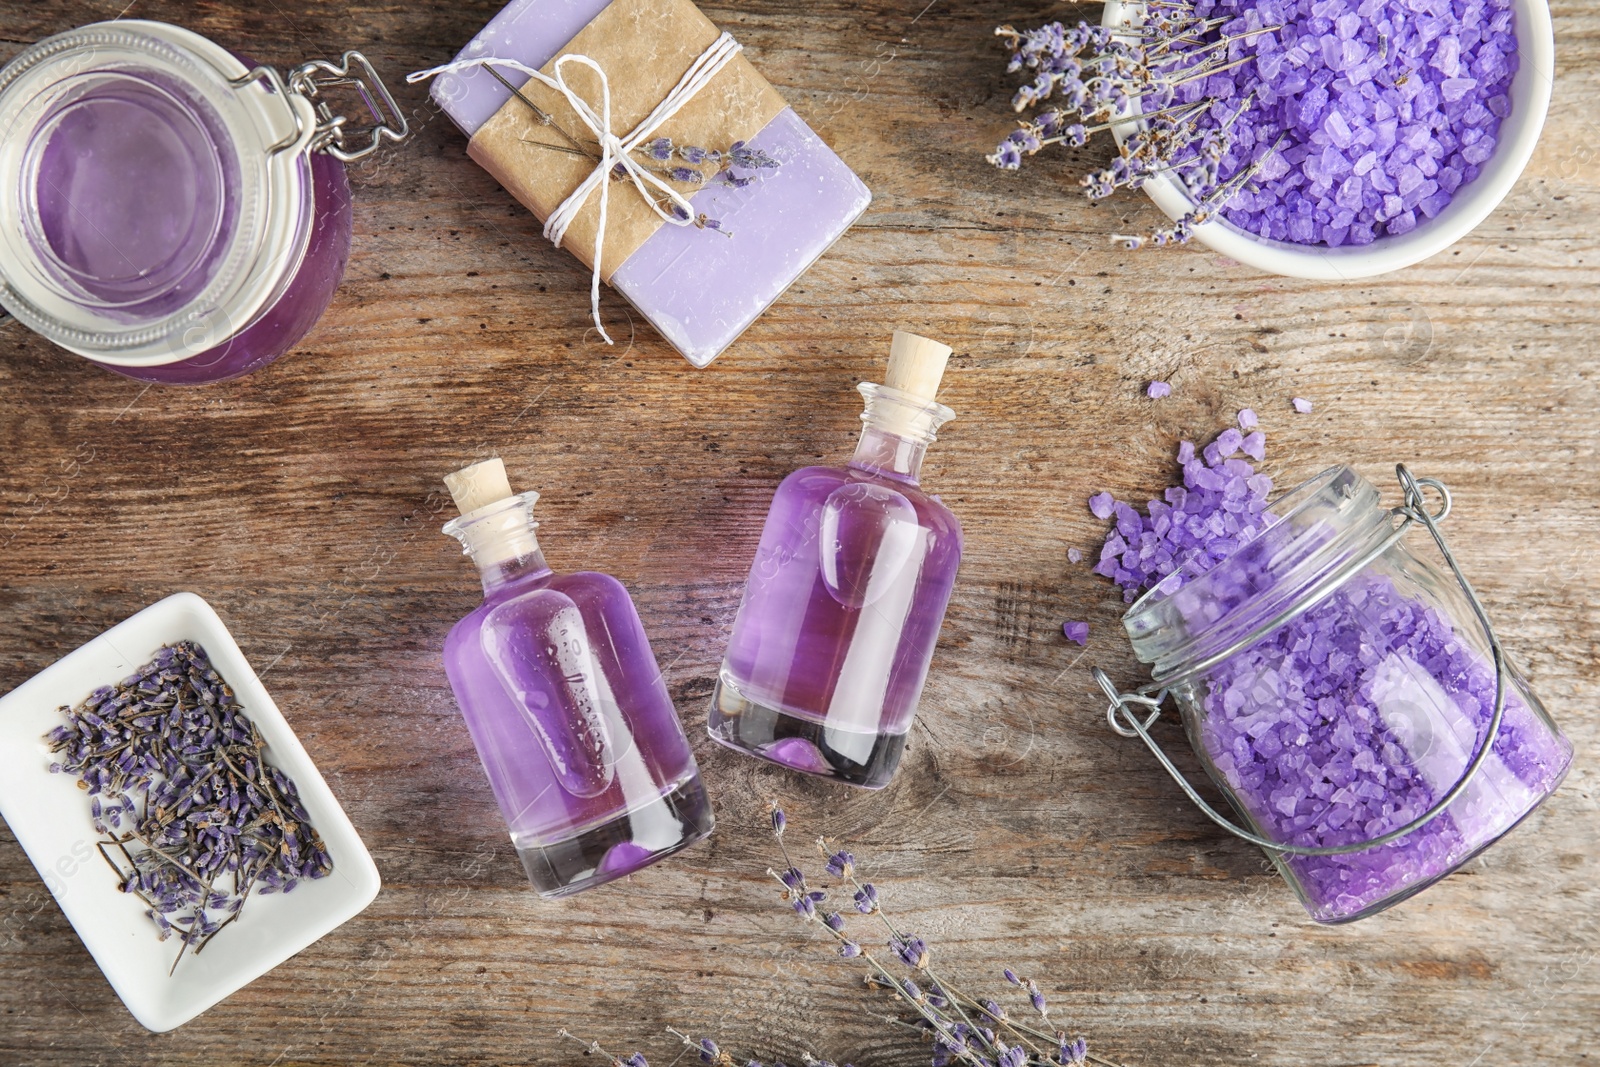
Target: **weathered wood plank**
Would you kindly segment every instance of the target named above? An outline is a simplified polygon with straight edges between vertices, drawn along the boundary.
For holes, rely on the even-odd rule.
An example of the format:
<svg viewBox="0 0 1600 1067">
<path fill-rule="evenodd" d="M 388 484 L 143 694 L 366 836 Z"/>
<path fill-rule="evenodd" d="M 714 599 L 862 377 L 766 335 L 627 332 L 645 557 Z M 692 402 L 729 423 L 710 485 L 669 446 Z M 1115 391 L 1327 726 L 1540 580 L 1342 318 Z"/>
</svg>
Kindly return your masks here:
<svg viewBox="0 0 1600 1067">
<path fill-rule="evenodd" d="M 1202 251 L 1129 255 L 1107 247 L 1105 232 L 1158 220 L 1137 195 L 1090 208 L 1071 185 L 1102 145 L 1003 176 L 980 160 L 1010 121 L 989 28 L 1058 11 L 1045 3 L 756 3 L 705 7 L 876 191 L 869 215 L 714 367 L 694 373 L 643 328 L 613 351 L 586 339 L 588 278 L 482 170 L 417 86 L 398 90 L 420 131 L 412 145 L 357 169 L 356 239 L 348 277 L 327 317 L 297 352 L 266 371 L 221 388 L 149 391 L 57 352 L 13 324 L 0 328 L 0 687 L 8 688 L 108 625 L 177 588 L 198 590 L 224 615 L 376 854 L 387 888 L 365 915 L 173 1035 L 148 1036 L 123 1011 L 7 832 L 0 832 L 0 1062 L 521 1064 L 573 1061 L 560 1025 L 670 1063 L 666 1024 L 716 1034 L 742 1053 L 797 1061 L 801 1049 L 866 1065 L 925 1063 L 921 1049 L 869 1018 L 852 969 L 790 919 L 769 889 L 763 801 L 784 797 L 797 830 L 846 837 L 906 923 L 934 941 L 942 967 L 981 984 L 1007 963 L 1039 977 L 1061 1019 L 1128 1064 L 1571 1064 L 1590 1056 L 1600 998 L 1595 782 L 1600 506 L 1595 96 L 1600 90 L 1600 5 L 1556 3 L 1559 75 L 1546 136 L 1527 174 L 1497 213 L 1466 242 L 1403 274 L 1345 286 L 1266 277 Z M 1378 477 L 1397 459 L 1451 482 L 1459 503 L 1449 529 L 1502 631 L 1580 751 L 1568 784 L 1527 826 L 1462 873 L 1401 908 L 1348 928 L 1315 928 L 1256 853 L 1215 833 L 1134 744 L 1108 733 L 1086 666 L 1134 679 L 1114 593 L 1064 553 L 1095 542 L 1089 492 L 1154 493 L 1168 480 L 1178 437 L 1213 433 L 1247 404 L 1263 414 L 1272 475 L 1290 481 L 1345 460 Z M 926 478 L 963 517 L 969 548 L 905 771 L 873 796 L 803 781 L 717 750 L 702 735 L 703 708 L 772 487 L 792 466 L 846 453 L 856 429 L 854 383 L 875 373 L 897 325 L 955 344 L 945 397 L 960 414 L 931 455 Z M 439 666 L 442 635 L 475 601 L 474 580 L 439 526 L 439 475 L 491 451 L 542 493 L 542 535 L 553 563 L 616 572 L 634 591 L 719 807 L 713 841 L 620 886 L 550 905 L 526 891 Z M 495 4 L 136 3 L 126 14 L 179 22 L 280 65 L 358 45 L 392 75 L 446 58 L 493 12 Z M 43 35 L 120 12 L 120 2 L 0 2 L 0 58 Z M 1087 653 L 1059 639 L 1065 617 L 1092 621 Z M 1140 391 L 1150 377 L 1172 380 L 1176 395 L 1153 404 Z M 629 337 L 625 305 L 608 296 L 606 318 Z M 1293 395 L 1315 399 L 1314 415 L 1292 414 Z"/>
</svg>

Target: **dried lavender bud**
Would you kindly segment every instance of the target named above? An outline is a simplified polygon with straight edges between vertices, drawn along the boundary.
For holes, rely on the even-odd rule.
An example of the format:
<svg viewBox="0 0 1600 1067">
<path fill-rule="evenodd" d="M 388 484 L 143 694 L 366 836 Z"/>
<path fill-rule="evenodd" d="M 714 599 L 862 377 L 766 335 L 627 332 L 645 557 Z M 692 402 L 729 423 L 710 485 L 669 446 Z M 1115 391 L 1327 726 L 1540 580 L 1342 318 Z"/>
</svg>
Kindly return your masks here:
<svg viewBox="0 0 1600 1067">
<path fill-rule="evenodd" d="M 1082 179 L 1091 199 L 1140 185 L 1153 173 L 1171 174 L 1189 195 L 1196 210 L 1172 228 L 1149 235 L 1151 245 L 1186 244 L 1195 225 L 1216 215 L 1263 237 L 1306 244 L 1367 244 L 1382 236 L 1404 234 L 1439 213 L 1494 153 L 1518 60 L 1511 0 L 1471 0 L 1451 11 L 1417 7 L 1408 0 L 1271 0 L 1244 6 L 1229 0 L 1174 0 L 1146 10 L 1142 27 L 1127 27 L 1116 40 L 1103 28 L 1055 23 L 1022 33 L 1008 26 L 995 30 L 1010 52 L 1007 70 L 1028 77 L 1012 99 L 1019 112 L 1051 98 L 1058 102 L 1027 119 L 987 158 L 998 168 L 1016 170 L 1024 157 L 1056 143 L 1079 144 L 1088 134 L 1135 122 L 1122 111 L 1135 98 L 1140 105 L 1139 129 L 1125 138 L 1114 164 Z M 1125 247 L 1140 247 L 1147 239 L 1123 237 Z"/>
<path fill-rule="evenodd" d="M 854 856 L 848 851 L 841 850 L 829 855 L 826 865 L 826 869 L 829 874 L 840 879 L 846 879 L 850 878 L 854 868 Z"/>
<path fill-rule="evenodd" d="M 879 909 L 879 896 L 876 887 L 870 883 L 863 883 L 854 896 L 855 903 L 858 911 L 864 914 L 870 914 Z"/>
<path fill-rule="evenodd" d="M 921 938 L 896 935 L 890 939 L 889 945 L 907 966 L 917 969 L 921 969 L 927 966 L 929 954 L 927 944 Z"/>
<path fill-rule="evenodd" d="M 49 765 L 52 773 L 74 772 L 90 796 L 89 818 L 104 838 L 96 845 L 117 874 L 119 890 L 143 899 L 160 941 L 176 935 L 181 943 L 178 959 L 191 947 L 196 952 L 238 915 L 251 890 L 290 892 L 302 878 L 321 878 L 332 870 L 331 860 L 299 801 L 293 781 L 265 762 L 261 737 L 199 645 L 185 642 L 161 648 L 151 662 L 115 686 L 98 688 L 76 708 L 61 708 L 68 722 L 45 735 L 50 748 L 61 757 Z"/>
</svg>

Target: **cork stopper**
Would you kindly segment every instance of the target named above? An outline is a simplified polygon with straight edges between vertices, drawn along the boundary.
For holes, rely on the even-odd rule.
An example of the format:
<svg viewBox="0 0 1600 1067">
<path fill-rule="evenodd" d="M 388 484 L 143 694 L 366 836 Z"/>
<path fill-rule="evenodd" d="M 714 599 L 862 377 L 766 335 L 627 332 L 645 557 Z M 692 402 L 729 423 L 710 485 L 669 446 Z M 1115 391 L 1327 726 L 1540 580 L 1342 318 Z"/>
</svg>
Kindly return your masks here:
<svg viewBox="0 0 1600 1067">
<path fill-rule="evenodd" d="M 461 515 L 466 515 L 511 496 L 511 490 L 503 462 L 500 458 L 491 458 L 446 475 L 444 481 Z"/>
<path fill-rule="evenodd" d="M 952 352 L 951 347 L 925 337 L 898 330 L 894 332 L 884 384 L 929 402 L 934 400 L 949 357 Z"/>
<path fill-rule="evenodd" d="M 502 459 L 491 458 L 446 475 L 443 479 L 461 516 L 444 525 L 444 532 L 458 538 L 480 568 L 486 571 L 510 560 L 527 558 L 539 552 L 531 510 L 539 495 L 530 491 L 514 497 Z"/>
</svg>

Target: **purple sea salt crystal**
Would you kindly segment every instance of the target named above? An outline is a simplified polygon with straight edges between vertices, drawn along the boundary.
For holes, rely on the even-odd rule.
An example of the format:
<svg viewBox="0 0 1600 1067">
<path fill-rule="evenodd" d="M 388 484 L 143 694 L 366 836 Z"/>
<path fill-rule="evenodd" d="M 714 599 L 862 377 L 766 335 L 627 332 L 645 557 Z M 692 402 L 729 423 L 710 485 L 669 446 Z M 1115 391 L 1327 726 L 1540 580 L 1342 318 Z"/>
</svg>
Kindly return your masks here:
<svg viewBox="0 0 1600 1067">
<path fill-rule="evenodd" d="M 1240 410 L 1237 417 L 1238 424 L 1241 429 L 1247 432 L 1257 429 L 1258 424 L 1258 417 L 1255 411 L 1249 408 L 1245 408 Z"/>
<path fill-rule="evenodd" d="M 1146 390 L 1147 396 L 1152 399 L 1164 398 L 1170 396 L 1172 391 L 1170 384 L 1164 381 L 1155 380 L 1149 383 Z"/>
<path fill-rule="evenodd" d="M 1296 397 L 1291 400 L 1292 406 L 1296 412 L 1303 414 L 1311 413 L 1313 409 L 1313 405 L 1312 401 L 1300 397 Z"/>
<path fill-rule="evenodd" d="M 1117 582 L 1129 604 L 1146 589 L 1171 576 L 1175 587 L 1194 575 L 1200 574 L 1259 529 L 1272 480 L 1255 472 L 1248 462 L 1234 458 L 1246 440 L 1238 430 L 1229 428 L 1207 447 L 1198 459 L 1192 442 L 1180 442 L 1177 459 L 1183 470 L 1183 485 L 1169 488 L 1162 499 L 1149 501 L 1144 515 L 1103 492 L 1090 499 L 1091 511 L 1102 520 L 1117 516 L 1117 526 L 1107 535 L 1094 571 Z M 1264 450 L 1264 436 L 1252 433 Z"/>
<path fill-rule="evenodd" d="M 1249 650 L 1224 661 L 1207 679 L 1199 736 L 1207 757 L 1253 820 L 1272 839 L 1321 847 L 1361 842 L 1397 828 L 1426 811 L 1459 777 L 1482 738 L 1495 697 L 1494 671 L 1440 609 L 1402 591 L 1387 573 L 1362 574 Z M 1488 763 L 1446 814 L 1391 844 L 1340 856 L 1289 856 L 1285 861 L 1315 918 L 1332 922 L 1357 916 L 1407 888 L 1441 876 L 1510 828 L 1557 785 L 1570 760 L 1570 749 L 1513 689 Z"/>
<path fill-rule="evenodd" d="M 1247 192 L 1220 200 L 1220 216 L 1249 233 L 1305 244 L 1364 245 L 1384 236 L 1404 234 L 1443 209 L 1455 192 L 1494 152 L 1501 122 L 1509 113 L 1509 89 L 1519 63 L 1510 0 L 1487 0 L 1468 11 L 1416 0 L 1280 0 L 1268 10 L 1238 0 L 1193 0 L 1193 18 L 1217 21 L 1207 30 L 1174 41 L 1169 50 L 1173 67 L 1197 65 L 1216 53 L 1215 42 L 1229 36 L 1228 58 L 1242 63 L 1179 86 L 1176 99 L 1210 101 L 1194 120 L 1197 134 L 1227 126 L 1228 137 L 1213 174 L 1173 167 L 1197 204 L 1231 183 Z M 1403 202 L 1434 171 L 1450 173 L 1434 189 Z M 1153 91 L 1145 110 L 1168 106 L 1165 96 Z"/>
<path fill-rule="evenodd" d="M 1085 621 L 1068 621 L 1063 624 L 1063 632 L 1066 639 L 1070 640 L 1081 646 L 1086 646 L 1089 633 L 1089 624 Z"/>
<path fill-rule="evenodd" d="M 1081 562 L 1083 555 L 1082 550 L 1074 546 L 1069 548 L 1067 552 L 1067 557 L 1070 563 L 1077 563 Z"/>
</svg>

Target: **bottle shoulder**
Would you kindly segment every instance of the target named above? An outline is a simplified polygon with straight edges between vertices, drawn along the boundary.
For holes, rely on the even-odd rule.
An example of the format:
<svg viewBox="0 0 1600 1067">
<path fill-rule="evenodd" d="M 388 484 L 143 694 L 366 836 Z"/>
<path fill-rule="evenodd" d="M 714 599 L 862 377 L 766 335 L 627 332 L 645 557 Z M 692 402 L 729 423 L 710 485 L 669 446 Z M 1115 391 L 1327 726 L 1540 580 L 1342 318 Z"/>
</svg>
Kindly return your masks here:
<svg viewBox="0 0 1600 1067">
<path fill-rule="evenodd" d="M 632 602 L 631 594 L 618 578 L 603 572 L 586 570 L 552 575 L 547 586 L 576 599 L 596 599 Z"/>
<path fill-rule="evenodd" d="M 849 484 L 868 485 L 891 491 L 911 503 L 922 526 L 958 536 L 962 533 L 959 518 L 935 495 L 929 493 L 916 483 L 851 467 L 810 466 L 794 470 L 781 482 L 775 495 L 774 506 L 781 504 L 793 507 L 804 502 L 820 508 L 835 491 Z"/>
</svg>

